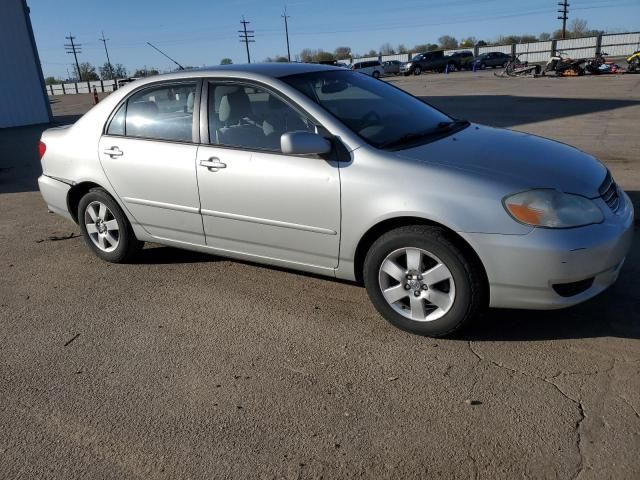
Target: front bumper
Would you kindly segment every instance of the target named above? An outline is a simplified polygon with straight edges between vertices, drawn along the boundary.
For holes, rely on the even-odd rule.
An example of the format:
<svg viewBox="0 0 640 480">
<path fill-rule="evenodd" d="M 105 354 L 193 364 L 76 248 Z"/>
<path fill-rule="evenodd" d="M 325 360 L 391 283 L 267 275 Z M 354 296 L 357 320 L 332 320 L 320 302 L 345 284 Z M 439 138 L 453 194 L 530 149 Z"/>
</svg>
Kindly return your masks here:
<svg viewBox="0 0 640 480">
<path fill-rule="evenodd" d="M 527 235 L 510 235 L 471 233 L 462 234 L 478 254 L 486 269 L 490 287 L 490 306 L 500 308 L 555 309 L 578 304 L 602 292 L 616 281 L 632 242 L 634 223 L 634 214 L 632 202 L 625 193 L 620 191 L 624 204 L 614 215 L 602 201 L 598 201 L 603 212 L 607 212 L 604 223 L 571 229 L 534 229 Z M 562 296 L 554 290 L 553 285 L 584 281 L 594 279 L 590 286 L 574 295 Z"/>
<path fill-rule="evenodd" d="M 69 184 L 45 175 L 41 175 L 38 179 L 38 183 L 41 194 L 46 203 L 49 210 L 73 221 L 73 219 L 68 210 L 67 201 L 68 192 L 71 187 Z"/>
</svg>

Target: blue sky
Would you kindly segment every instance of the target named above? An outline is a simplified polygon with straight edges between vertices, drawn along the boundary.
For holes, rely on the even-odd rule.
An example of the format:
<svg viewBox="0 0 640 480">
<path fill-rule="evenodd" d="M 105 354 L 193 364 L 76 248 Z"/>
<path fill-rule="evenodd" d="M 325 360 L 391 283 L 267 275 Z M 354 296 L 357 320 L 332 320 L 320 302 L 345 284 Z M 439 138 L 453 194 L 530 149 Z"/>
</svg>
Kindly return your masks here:
<svg viewBox="0 0 640 480">
<path fill-rule="evenodd" d="M 237 33 L 242 15 L 251 22 L 250 28 L 255 29 L 256 43 L 251 44 L 252 61 L 260 61 L 270 56 L 287 54 L 281 15 L 286 2 L 262 0 L 28 0 L 35 35 L 45 75 L 65 77 L 73 59 L 64 50 L 65 36 L 71 32 L 83 46 L 79 60 L 101 65 L 106 61 L 103 45 L 98 40 L 103 30 L 109 40 L 108 45 L 112 62 L 124 64 L 129 70 L 145 66 L 164 70 L 172 68 L 171 62 L 145 44 L 148 40 L 185 65 L 197 66 L 218 64 L 221 58 L 229 56 L 235 63 L 246 62 L 246 55 Z M 558 0 L 290 0 L 287 5 L 292 56 L 304 48 L 320 48 L 331 51 L 338 46 L 350 46 L 354 52 L 362 53 L 388 42 L 395 46 L 401 42 L 409 48 L 418 43 L 435 43 L 439 36 L 446 34 L 459 38 L 473 35 L 478 39 L 494 39 L 500 35 L 550 32 L 559 27 L 556 10 Z M 590 27 L 610 31 L 640 31 L 640 0 L 570 0 L 570 18 L 584 18 Z"/>
</svg>

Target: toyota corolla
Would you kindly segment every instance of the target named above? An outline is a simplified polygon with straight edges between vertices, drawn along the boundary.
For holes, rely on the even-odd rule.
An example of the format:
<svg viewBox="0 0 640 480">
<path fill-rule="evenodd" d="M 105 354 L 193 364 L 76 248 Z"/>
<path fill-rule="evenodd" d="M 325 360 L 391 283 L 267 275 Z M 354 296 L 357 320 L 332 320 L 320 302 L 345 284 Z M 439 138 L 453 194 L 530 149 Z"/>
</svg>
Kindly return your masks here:
<svg viewBox="0 0 640 480">
<path fill-rule="evenodd" d="M 339 68 L 305 64 L 266 64 L 194 70 L 137 80 L 110 95 L 70 127 L 45 130 L 39 147 L 43 172 L 38 184 L 49 209 L 77 223 L 91 251 L 107 262 L 128 262 L 146 241 L 288 268 L 364 283 L 373 305 L 388 322 L 408 331 L 431 336 L 451 335 L 488 307 L 551 309 L 573 305 L 593 297 L 615 282 L 632 241 L 633 213 L 632 203 L 598 159 L 567 145 L 527 134 L 484 126 L 453 118 L 388 83 Z"/>
</svg>

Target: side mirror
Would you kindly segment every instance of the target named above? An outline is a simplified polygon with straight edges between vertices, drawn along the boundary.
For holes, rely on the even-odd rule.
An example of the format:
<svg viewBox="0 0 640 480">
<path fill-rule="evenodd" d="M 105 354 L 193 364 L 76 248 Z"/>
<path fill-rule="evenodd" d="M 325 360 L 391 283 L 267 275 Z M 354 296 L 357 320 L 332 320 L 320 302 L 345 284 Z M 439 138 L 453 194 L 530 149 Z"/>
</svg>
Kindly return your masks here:
<svg viewBox="0 0 640 480">
<path fill-rule="evenodd" d="M 280 140 L 282 153 L 294 155 L 315 154 L 324 154 L 331 151 L 331 143 L 320 135 L 319 134 L 302 131 L 286 132 L 282 135 Z"/>
</svg>

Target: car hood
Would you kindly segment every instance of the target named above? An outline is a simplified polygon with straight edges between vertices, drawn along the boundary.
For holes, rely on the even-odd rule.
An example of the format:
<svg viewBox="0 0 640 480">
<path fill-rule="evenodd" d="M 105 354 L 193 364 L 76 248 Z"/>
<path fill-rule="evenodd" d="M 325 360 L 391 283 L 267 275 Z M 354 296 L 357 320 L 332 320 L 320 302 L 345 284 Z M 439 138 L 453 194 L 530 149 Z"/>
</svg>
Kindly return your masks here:
<svg viewBox="0 0 640 480">
<path fill-rule="evenodd" d="M 593 198 L 600 196 L 598 190 L 606 175 L 606 168 L 592 156 L 568 145 L 537 136 L 509 130 L 472 124 L 466 128 L 440 140 L 395 152 L 401 157 L 414 160 L 441 165 L 495 178 L 522 190 L 533 188 L 552 188 Z"/>
</svg>

